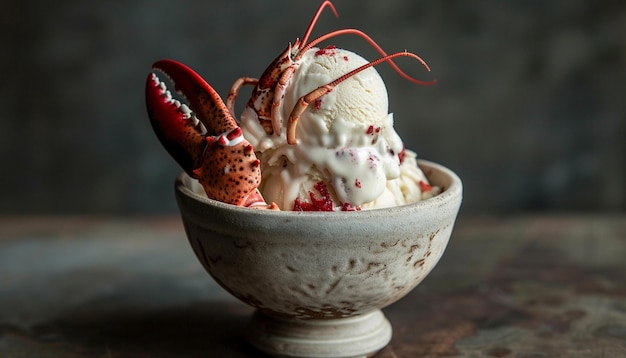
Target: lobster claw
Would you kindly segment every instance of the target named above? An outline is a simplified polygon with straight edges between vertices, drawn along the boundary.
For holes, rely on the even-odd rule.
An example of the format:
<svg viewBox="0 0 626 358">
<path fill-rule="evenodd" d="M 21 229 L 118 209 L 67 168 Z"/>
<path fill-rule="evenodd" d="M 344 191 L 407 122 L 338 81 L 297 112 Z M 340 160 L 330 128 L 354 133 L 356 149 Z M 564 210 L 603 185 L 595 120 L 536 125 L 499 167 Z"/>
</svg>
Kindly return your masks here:
<svg viewBox="0 0 626 358">
<path fill-rule="evenodd" d="M 203 134 L 204 130 L 203 126 L 193 119 L 189 107 L 172 98 L 171 94 L 155 73 L 151 73 L 146 83 L 146 104 L 150 122 L 157 137 L 165 149 L 190 176 L 194 176 L 193 171 L 201 165 L 201 158 L 206 146 Z M 159 68 L 156 62 L 154 68 Z"/>
<path fill-rule="evenodd" d="M 162 60 L 154 63 L 153 68 L 162 72 L 170 78 L 179 92 L 186 98 L 189 106 L 173 99 L 165 84 L 153 73 L 149 75 L 146 85 L 146 103 L 150 121 L 157 136 L 168 152 L 191 177 L 198 179 L 209 198 L 236 205 L 249 205 L 262 200 L 257 189 L 261 179 L 260 163 L 255 154 L 252 145 L 243 138 L 242 131 L 222 100 L 214 89 L 194 71 L 185 65 L 174 60 Z"/>
</svg>

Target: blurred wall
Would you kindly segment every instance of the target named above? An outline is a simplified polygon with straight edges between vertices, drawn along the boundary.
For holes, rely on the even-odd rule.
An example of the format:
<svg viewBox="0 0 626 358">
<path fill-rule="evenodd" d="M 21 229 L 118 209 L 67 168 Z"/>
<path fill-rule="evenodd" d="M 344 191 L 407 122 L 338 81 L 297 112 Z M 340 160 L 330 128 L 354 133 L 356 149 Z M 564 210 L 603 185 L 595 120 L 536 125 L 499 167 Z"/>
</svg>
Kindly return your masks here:
<svg viewBox="0 0 626 358">
<path fill-rule="evenodd" d="M 429 74 L 411 60 L 398 60 L 398 64 L 414 77 L 439 80 L 435 86 L 419 87 L 403 80 L 385 64 L 378 67 L 387 84 L 397 128 L 409 148 L 416 150 L 419 156 L 451 167 L 463 178 L 465 187 L 464 211 L 481 213 L 545 210 L 590 211 L 613 211 L 626 209 L 626 2 L 621 0 L 477 1 L 335 1 L 340 18 L 326 10 L 313 35 L 351 26 L 365 31 L 389 52 L 408 49 L 424 57 L 433 69 Z M 158 143 L 148 123 L 144 103 L 144 83 L 153 60 L 173 57 L 195 68 L 223 95 L 238 76 L 258 76 L 276 55 L 304 31 L 319 2 L 233 0 L 229 1 L 37 1 L 10 0 L 0 3 L 0 34 L 2 41 L 0 96 L 0 202 L 0 213 L 160 213 L 176 211 L 172 182 L 179 170 Z M 357 51 L 369 59 L 379 57 L 365 42 L 351 35 L 327 42 Z"/>
</svg>

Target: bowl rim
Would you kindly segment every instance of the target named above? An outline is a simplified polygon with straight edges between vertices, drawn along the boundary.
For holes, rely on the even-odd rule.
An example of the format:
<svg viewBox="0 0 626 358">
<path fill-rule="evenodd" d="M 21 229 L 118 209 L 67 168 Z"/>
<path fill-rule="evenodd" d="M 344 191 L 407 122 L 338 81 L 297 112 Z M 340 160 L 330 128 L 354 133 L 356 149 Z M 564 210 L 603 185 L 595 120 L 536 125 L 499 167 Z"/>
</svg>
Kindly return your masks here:
<svg viewBox="0 0 626 358">
<path fill-rule="evenodd" d="M 179 194 L 191 199 L 203 206 L 212 207 L 235 213 L 250 215 L 268 215 L 287 218 L 292 217 L 313 216 L 326 216 L 330 214 L 334 217 L 340 217 L 344 215 L 353 217 L 372 216 L 387 216 L 394 213 L 406 211 L 408 209 L 419 211 L 427 209 L 457 199 L 462 200 L 463 185 L 459 176 L 451 170 L 440 164 L 430 161 L 422 159 L 417 159 L 418 165 L 425 173 L 428 177 L 427 171 L 432 170 L 438 171 L 450 178 L 450 185 L 444 188 L 441 193 L 433 197 L 413 203 L 399 206 L 355 211 L 335 211 L 331 212 L 323 211 L 309 211 L 265 210 L 253 209 L 234 205 L 208 198 L 195 192 L 189 188 L 185 182 L 192 179 L 186 172 L 182 172 L 175 178 L 175 191 Z"/>
</svg>

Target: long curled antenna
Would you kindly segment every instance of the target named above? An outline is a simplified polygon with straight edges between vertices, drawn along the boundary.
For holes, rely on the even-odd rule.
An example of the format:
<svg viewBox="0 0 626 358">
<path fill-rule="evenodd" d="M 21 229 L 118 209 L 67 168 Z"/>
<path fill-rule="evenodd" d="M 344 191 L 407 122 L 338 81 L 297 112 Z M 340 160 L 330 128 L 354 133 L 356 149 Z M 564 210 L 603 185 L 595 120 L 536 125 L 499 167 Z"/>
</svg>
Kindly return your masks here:
<svg viewBox="0 0 626 358">
<path fill-rule="evenodd" d="M 368 68 L 375 66 L 383 62 L 391 62 L 391 59 L 402 56 L 413 58 L 423 63 L 423 60 L 418 56 L 412 53 L 406 51 L 390 54 L 386 54 L 378 59 L 363 65 L 345 74 L 325 85 L 320 86 L 302 97 L 297 101 L 289 117 L 286 132 L 288 144 L 296 144 L 296 128 L 298 120 L 301 115 L 311 103 L 333 90 L 335 86 L 336 86 L 347 79 Z"/>
<path fill-rule="evenodd" d="M 365 40 L 373 47 L 384 57 L 389 56 L 372 38 L 360 30 L 351 28 L 345 29 L 337 30 L 321 36 L 313 40 L 302 48 L 295 57 L 295 60 L 300 59 L 305 52 L 314 46 L 323 41 L 340 35 L 349 34 L 357 35 Z M 388 57 L 383 61 L 387 61 L 394 70 L 401 76 L 410 82 L 422 85 L 431 85 L 437 82 L 435 81 L 437 80 L 425 81 L 413 78 L 400 69 L 391 59 L 392 57 Z M 423 59 L 416 55 L 414 58 L 419 60 L 426 70 L 430 72 L 431 70 L 427 63 Z"/>
<path fill-rule="evenodd" d="M 308 40 L 312 31 L 320 16 L 325 7 L 330 7 L 334 14 L 337 18 L 339 17 L 338 13 L 335 8 L 331 1 L 326 0 L 319 7 L 316 13 L 308 26 L 306 31 L 303 37 L 301 42 L 299 42 L 299 46 L 304 46 Z"/>
</svg>

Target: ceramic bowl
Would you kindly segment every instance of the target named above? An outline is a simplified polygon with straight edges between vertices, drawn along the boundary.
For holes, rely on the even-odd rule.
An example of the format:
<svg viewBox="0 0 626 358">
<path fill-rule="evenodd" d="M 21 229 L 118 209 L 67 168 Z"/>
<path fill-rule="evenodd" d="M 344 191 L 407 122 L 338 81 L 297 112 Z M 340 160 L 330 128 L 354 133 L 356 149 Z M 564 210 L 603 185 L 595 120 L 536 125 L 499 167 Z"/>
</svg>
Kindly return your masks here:
<svg viewBox="0 0 626 358">
<path fill-rule="evenodd" d="M 391 340 L 391 326 L 380 310 L 404 296 L 424 279 L 440 259 L 450 238 L 462 198 L 462 183 L 458 176 L 444 166 L 421 160 L 419 165 L 432 184 L 443 188 L 442 194 L 414 204 L 390 208 L 349 212 L 303 212 L 258 210 L 234 206 L 211 200 L 196 193 L 197 182 L 183 173 L 175 181 L 176 196 L 187 236 L 196 256 L 214 280 L 235 297 L 257 309 L 246 334 L 251 344 L 271 355 L 287 357 L 363 357 L 375 353 Z"/>
</svg>

